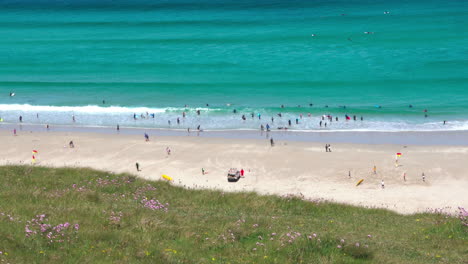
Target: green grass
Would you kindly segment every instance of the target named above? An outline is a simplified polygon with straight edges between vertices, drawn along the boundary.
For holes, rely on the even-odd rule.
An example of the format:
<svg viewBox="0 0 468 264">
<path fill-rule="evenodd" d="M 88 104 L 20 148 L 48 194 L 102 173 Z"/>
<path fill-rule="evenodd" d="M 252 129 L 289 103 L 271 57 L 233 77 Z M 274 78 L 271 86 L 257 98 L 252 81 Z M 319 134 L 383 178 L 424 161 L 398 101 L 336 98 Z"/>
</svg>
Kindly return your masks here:
<svg viewBox="0 0 468 264">
<path fill-rule="evenodd" d="M 188 190 L 160 181 L 155 182 L 145 181 L 126 174 L 118 175 L 86 169 L 58 169 L 23 166 L 0 167 L 0 214 L 0 239 L 1 263 L 282 263 L 462 263 L 468 259 L 467 227 L 462 225 L 459 219 L 441 214 L 420 214 L 405 216 L 381 209 L 368 209 L 325 202 L 311 202 L 292 197 L 259 196 L 253 193 L 224 193 L 220 191 Z M 47 219 L 42 222 L 54 226 L 68 222 L 72 225 L 62 233 L 64 242 L 52 242 L 45 237 L 52 227 L 42 232 L 31 223 L 28 227 L 38 232 L 26 237 L 25 227 L 32 218 L 44 213 Z M 167 212 L 163 209 L 154 210 L 144 207 L 141 201 L 145 197 L 167 203 Z M 76 223 L 80 226 L 78 232 L 73 228 Z"/>
</svg>

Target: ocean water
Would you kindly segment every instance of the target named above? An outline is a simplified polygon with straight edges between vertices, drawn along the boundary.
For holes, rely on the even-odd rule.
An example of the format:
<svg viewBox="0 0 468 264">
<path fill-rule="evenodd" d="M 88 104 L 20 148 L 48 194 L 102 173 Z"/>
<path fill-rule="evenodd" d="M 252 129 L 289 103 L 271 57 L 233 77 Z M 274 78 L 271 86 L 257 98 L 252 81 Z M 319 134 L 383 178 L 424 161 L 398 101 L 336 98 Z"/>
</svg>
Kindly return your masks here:
<svg viewBox="0 0 468 264">
<path fill-rule="evenodd" d="M 232 0 L 106 1 L 0 0 L 0 116 L 4 123 L 17 123 L 21 114 L 24 123 L 60 125 L 143 127 L 183 129 L 200 127 L 207 130 L 258 129 L 260 124 L 306 131 L 338 130 L 371 131 L 468 130 L 468 1 L 402 1 L 361 0 L 357 1 Z M 324 127 L 318 126 L 323 114 L 340 118 Z M 358 120 L 345 121 L 345 115 L 356 116 Z"/>
</svg>

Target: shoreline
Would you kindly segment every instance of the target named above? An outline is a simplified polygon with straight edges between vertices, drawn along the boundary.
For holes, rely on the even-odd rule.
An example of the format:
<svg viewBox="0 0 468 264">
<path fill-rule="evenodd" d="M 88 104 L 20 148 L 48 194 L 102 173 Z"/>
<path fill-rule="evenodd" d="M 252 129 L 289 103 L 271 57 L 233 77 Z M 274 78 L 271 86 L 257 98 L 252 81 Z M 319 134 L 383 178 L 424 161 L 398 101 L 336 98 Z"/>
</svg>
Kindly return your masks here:
<svg viewBox="0 0 468 264">
<path fill-rule="evenodd" d="M 0 165 L 19 164 L 31 164 L 31 150 L 38 150 L 36 165 L 50 167 L 87 167 L 117 173 L 125 172 L 135 174 L 145 179 L 159 180 L 164 173 L 174 179 L 173 183 L 187 188 L 208 189 L 216 189 L 233 192 L 240 191 L 252 191 L 262 194 L 287 195 L 303 195 L 305 199 L 329 201 L 367 207 L 385 208 L 399 213 L 410 214 L 438 208 L 450 208 L 454 210 L 459 206 L 468 207 L 468 198 L 464 195 L 468 181 L 462 172 L 467 171 L 468 146 L 436 146 L 385 144 L 366 144 L 332 143 L 333 152 L 327 154 L 322 143 L 275 139 L 275 146 L 271 147 L 266 139 L 209 137 L 199 136 L 165 136 L 150 134 L 150 142 L 145 142 L 142 134 L 117 134 L 85 132 L 61 132 L 53 131 L 45 132 L 22 130 L 14 137 L 11 131 L 0 129 L 0 138 L 4 147 L 0 155 Z M 228 183 L 226 175 L 229 168 L 244 168 L 247 176 L 236 183 Z M 395 164 L 395 155 L 398 151 L 403 153 L 397 168 Z M 136 173 L 135 162 L 140 164 L 142 171 Z M 74 140 L 75 148 L 68 148 L 69 140 Z M 364 178 L 364 183 L 357 187 L 355 183 Z M 377 174 L 372 174 L 372 168 L 377 165 Z M 425 173 L 427 179 L 422 182 L 421 173 Z M 385 180 L 385 189 L 381 188 L 381 180 Z M 166 154 L 166 147 L 170 147 L 171 155 Z M 202 168 L 209 173 L 201 175 Z M 402 176 L 405 172 L 406 181 Z"/>
<path fill-rule="evenodd" d="M 190 133 L 184 129 L 145 128 L 131 127 L 120 127 L 120 131 L 116 131 L 114 127 L 59 125 L 52 125 L 48 131 L 44 125 L 34 124 L 0 123 L 0 131 L 13 131 L 15 128 L 19 131 L 42 132 L 66 132 L 87 133 L 133 135 L 142 135 L 146 132 L 152 136 L 162 136 L 216 138 L 233 139 L 249 139 L 266 140 L 272 137 L 277 140 L 301 142 L 334 143 L 369 144 L 373 145 L 384 144 L 409 145 L 422 146 L 468 146 L 468 131 L 463 130 L 451 131 L 357 131 L 326 131 L 328 130 L 317 131 L 273 130 L 269 132 L 256 130 L 208 130 L 200 132 L 192 129 Z"/>
</svg>

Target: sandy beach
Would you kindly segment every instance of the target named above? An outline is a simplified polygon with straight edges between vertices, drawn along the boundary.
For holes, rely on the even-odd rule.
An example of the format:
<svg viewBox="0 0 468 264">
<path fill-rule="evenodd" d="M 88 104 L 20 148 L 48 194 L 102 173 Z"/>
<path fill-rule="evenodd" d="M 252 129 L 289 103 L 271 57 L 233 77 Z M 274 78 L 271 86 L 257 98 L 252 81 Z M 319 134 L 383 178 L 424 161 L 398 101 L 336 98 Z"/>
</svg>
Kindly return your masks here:
<svg viewBox="0 0 468 264">
<path fill-rule="evenodd" d="M 332 143 L 332 152 L 325 152 L 325 143 L 288 141 L 277 140 L 272 148 L 268 139 L 232 139 L 197 137 L 195 132 L 188 136 L 155 136 L 150 133 L 150 142 L 145 142 L 143 135 L 86 133 L 76 132 L 43 132 L 19 131 L 15 137 L 11 131 L 0 130 L 0 140 L 2 147 L 0 154 L 0 165 L 15 164 L 32 164 L 32 150 L 37 150 L 35 166 L 72 167 L 88 167 L 117 173 L 128 172 L 147 179 L 160 180 L 163 173 L 172 177 L 174 184 L 192 188 L 212 188 L 230 191 L 255 191 L 263 194 L 294 195 L 302 195 L 307 199 L 322 199 L 361 206 L 385 208 L 405 214 L 425 211 L 429 209 L 444 208 L 448 211 L 453 211 L 459 206 L 468 207 L 468 197 L 465 192 L 468 185 L 467 170 L 468 146 L 447 146 L 379 145 Z M 226 174 L 229 168 L 245 169 L 245 177 L 234 183 L 227 182 Z M 398 152 L 402 153 L 396 167 L 395 160 Z M 137 172 L 135 166 L 136 161 L 140 164 L 141 171 Z M 72 139 L 75 147 L 71 148 L 67 145 Z M 168 146 L 172 152 L 169 156 L 165 150 Z M 360 179 L 364 179 L 361 185 L 355 186 Z M 383 179 L 386 188 L 380 187 Z M 202 176 L 202 167 L 207 173 Z M 425 182 L 421 177 L 423 172 L 425 176 Z M 376 174 L 372 171 L 376 165 Z M 406 172 L 406 182 L 403 176 Z"/>
</svg>

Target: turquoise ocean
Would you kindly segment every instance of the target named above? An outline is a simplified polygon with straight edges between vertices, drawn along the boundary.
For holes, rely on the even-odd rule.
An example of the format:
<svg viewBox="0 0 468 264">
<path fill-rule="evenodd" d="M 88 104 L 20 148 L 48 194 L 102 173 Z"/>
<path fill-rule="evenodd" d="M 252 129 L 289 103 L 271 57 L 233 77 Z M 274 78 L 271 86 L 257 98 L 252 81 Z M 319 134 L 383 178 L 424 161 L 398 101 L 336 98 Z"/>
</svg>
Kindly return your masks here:
<svg viewBox="0 0 468 264">
<path fill-rule="evenodd" d="M 207 130 L 257 129 L 268 123 L 273 129 L 288 126 L 288 120 L 293 120 L 290 129 L 309 131 L 333 130 L 374 131 L 409 131 L 468 130 L 468 1 L 428 0 L 396 1 L 367 0 L 351 1 L 240 0 L 100 1 L 13 1 L 0 0 L 0 117 L 4 123 L 17 123 L 21 114 L 24 123 L 60 125 L 109 126 L 186 129 L 200 126 Z M 333 115 L 333 122 L 327 128 L 318 126 L 322 115 Z M 351 116 L 351 121 L 345 121 L 345 115 Z"/>
</svg>

